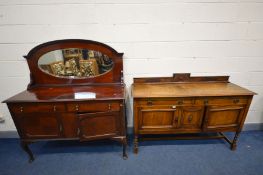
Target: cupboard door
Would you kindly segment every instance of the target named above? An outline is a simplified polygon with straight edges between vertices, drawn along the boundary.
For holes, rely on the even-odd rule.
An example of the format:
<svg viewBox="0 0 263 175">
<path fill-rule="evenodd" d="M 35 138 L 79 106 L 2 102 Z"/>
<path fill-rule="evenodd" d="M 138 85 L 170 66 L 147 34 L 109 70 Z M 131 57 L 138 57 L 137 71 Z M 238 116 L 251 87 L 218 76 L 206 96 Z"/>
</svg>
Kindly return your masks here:
<svg viewBox="0 0 263 175">
<path fill-rule="evenodd" d="M 119 116 L 119 112 L 98 112 L 96 113 L 89 113 L 77 114 L 78 117 L 79 133 L 81 140 L 91 140 L 105 138 L 116 136 L 119 134 L 120 123 Z"/>
<path fill-rule="evenodd" d="M 144 130 L 158 129 L 161 130 L 176 128 L 178 125 L 178 111 L 177 111 L 175 106 L 154 106 L 150 107 L 143 107 L 139 109 L 139 129 Z"/>
<path fill-rule="evenodd" d="M 204 107 L 194 106 L 182 106 L 180 112 L 180 128 L 186 129 L 189 130 L 201 130 L 202 118 L 203 120 Z"/>
<path fill-rule="evenodd" d="M 204 130 L 220 130 L 225 131 L 230 130 L 228 131 L 234 130 L 238 127 L 240 123 L 243 116 L 244 111 L 245 107 L 240 105 L 241 106 L 211 106 L 207 107 L 204 125 Z"/>
<path fill-rule="evenodd" d="M 55 113 L 29 113 L 25 114 L 22 114 L 17 117 L 18 118 L 20 129 L 21 127 L 22 135 L 26 138 L 30 139 L 32 138 L 36 139 L 55 138 L 59 137 L 62 135 L 62 131 L 63 129 L 61 124 L 59 120 L 59 114 Z"/>
</svg>

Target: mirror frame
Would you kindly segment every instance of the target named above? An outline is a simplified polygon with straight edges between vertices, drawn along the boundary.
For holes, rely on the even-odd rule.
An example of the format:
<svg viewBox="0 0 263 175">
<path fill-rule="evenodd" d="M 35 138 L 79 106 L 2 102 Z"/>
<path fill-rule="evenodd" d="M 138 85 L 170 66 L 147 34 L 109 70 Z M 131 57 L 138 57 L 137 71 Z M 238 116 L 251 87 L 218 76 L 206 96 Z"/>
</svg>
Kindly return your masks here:
<svg viewBox="0 0 263 175">
<path fill-rule="evenodd" d="M 28 86 L 28 89 L 38 86 L 55 86 L 78 85 L 101 84 L 110 83 L 114 83 L 123 84 L 123 53 L 119 53 L 111 47 L 105 44 L 95 41 L 90 40 L 74 39 L 66 39 L 64 40 L 57 40 L 44 43 L 37 46 L 30 50 L 28 54 L 23 58 L 26 58 L 29 67 L 30 73 L 30 82 Z M 99 76 L 91 77 L 79 78 L 57 77 L 46 73 L 40 69 L 38 65 L 38 61 L 41 57 L 43 55 L 51 51 L 63 49 L 67 49 L 68 48 L 78 48 L 91 50 L 98 51 L 108 56 L 113 62 L 113 66 L 111 70 Z"/>
</svg>

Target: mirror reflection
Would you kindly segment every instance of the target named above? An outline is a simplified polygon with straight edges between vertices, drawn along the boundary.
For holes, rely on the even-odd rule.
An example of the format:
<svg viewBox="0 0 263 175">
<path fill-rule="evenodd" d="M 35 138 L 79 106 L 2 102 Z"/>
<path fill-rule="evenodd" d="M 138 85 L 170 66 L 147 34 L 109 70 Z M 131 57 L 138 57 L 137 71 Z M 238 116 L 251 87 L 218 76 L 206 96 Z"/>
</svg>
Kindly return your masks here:
<svg viewBox="0 0 263 175">
<path fill-rule="evenodd" d="M 68 49 L 56 50 L 52 51 L 45 54 L 41 56 L 38 62 L 39 68 L 43 71 L 54 76 L 63 77 L 77 78 L 88 77 L 93 77 L 98 76 L 105 73 L 109 71 L 113 68 L 113 62 L 108 56 L 97 51 L 85 49 L 73 48 L 66 48 Z"/>
</svg>

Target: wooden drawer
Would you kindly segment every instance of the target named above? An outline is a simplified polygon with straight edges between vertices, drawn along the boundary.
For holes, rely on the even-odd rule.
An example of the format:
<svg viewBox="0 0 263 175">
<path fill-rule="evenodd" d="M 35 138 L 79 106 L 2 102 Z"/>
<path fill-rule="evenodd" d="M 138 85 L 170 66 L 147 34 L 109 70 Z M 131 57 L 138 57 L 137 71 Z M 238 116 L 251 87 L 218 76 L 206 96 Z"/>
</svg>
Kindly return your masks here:
<svg viewBox="0 0 263 175">
<path fill-rule="evenodd" d="M 205 105 L 234 105 L 243 104 L 247 104 L 248 100 L 247 98 L 243 97 L 209 97 L 207 98 L 197 99 L 196 102 L 196 104 Z"/>
<path fill-rule="evenodd" d="M 247 104 L 248 100 L 248 98 L 242 96 L 238 97 L 235 97 L 232 96 L 228 97 L 204 97 L 180 98 L 147 98 L 137 101 L 137 105 L 143 106 L 162 105 L 180 106 L 191 105 L 232 105 L 243 104 Z"/>
<path fill-rule="evenodd" d="M 159 105 L 172 105 L 170 106 L 190 105 L 194 104 L 195 100 L 194 98 L 148 98 L 150 99 L 147 98 L 143 99 L 139 101 L 137 101 L 138 104 L 142 106 L 146 106 Z"/>
<path fill-rule="evenodd" d="M 89 112 L 106 111 L 119 111 L 120 109 L 120 103 L 114 102 L 108 102 L 99 103 L 101 102 L 96 102 L 94 103 L 71 103 L 67 105 L 67 107 L 68 111 L 73 112 Z"/>
<path fill-rule="evenodd" d="M 61 112 L 65 111 L 65 106 L 64 104 L 52 103 L 23 103 L 19 104 L 10 104 L 9 107 L 12 112 L 17 113 L 24 113 L 41 112 Z"/>
</svg>

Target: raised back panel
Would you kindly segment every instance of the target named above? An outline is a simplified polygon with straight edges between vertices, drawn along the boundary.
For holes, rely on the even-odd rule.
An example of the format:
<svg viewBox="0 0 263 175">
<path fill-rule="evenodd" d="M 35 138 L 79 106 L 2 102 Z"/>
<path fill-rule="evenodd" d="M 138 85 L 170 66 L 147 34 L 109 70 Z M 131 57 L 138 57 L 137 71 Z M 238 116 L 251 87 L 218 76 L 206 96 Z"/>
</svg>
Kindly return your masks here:
<svg viewBox="0 0 263 175">
<path fill-rule="evenodd" d="M 123 62 L 122 58 L 124 53 L 119 53 L 115 50 L 109 46 L 98 42 L 89 40 L 71 39 L 66 40 L 58 40 L 45 43 L 37 46 L 30 51 L 28 55 L 24 56 L 27 60 L 30 71 L 30 75 L 31 81 L 29 85 L 28 84 L 28 89 L 38 86 L 53 86 L 86 85 L 92 84 L 113 83 L 123 83 L 123 74 L 122 76 L 123 68 Z M 70 78 L 55 76 L 46 73 L 41 70 L 38 65 L 38 62 L 41 57 L 47 53 L 58 50 L 64 50 L 70 48 L 75 48 L 91 50 L 96 51 L 108 56 L 112 60 L 113 64 L 112 68 L 107 72 L 98 76 L 91 77 L 77 78 Z"/>
<path fill-rule="evenodd" d="M 190 73 L 174 73 L 172 77 L 148 77 L 138 78 L 134 78 L 134 83 L 166 83 L 164 82 L 173 83 L 185 83 L 190 82 L 188 83 L 195 82 L 219 82 L 228 83 L 229 77 L 230 76 L 200 76 L 192 77 Z"/>
</svg>

